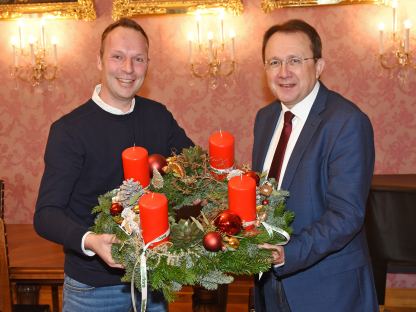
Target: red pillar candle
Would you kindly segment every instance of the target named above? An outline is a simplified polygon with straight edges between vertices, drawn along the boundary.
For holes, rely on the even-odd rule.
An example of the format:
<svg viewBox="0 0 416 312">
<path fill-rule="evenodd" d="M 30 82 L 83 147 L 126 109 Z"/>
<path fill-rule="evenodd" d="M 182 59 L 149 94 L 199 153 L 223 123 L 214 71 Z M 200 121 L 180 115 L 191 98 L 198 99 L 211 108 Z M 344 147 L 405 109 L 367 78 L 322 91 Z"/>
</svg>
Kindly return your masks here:
<svg viewBox="0 0 416 312">
<path fill-rule="evenodd" d="M 146 149 L 142 147 L 135 146 L 125 149 L 122 153 L 122 158 L 124 173 L 124 179 L 126 180 L 132 178 L 136 181 L 140 183 L 143 188 L 147 187 L 150 182 L 149 170 L 148 159 L 148 153 Z"/>
<path fill-rule="evenodd" d="M 220 131 L 215 132 L 210 136 L 209 141 L 209 150 L 210 164 L 212 168 L 219 169 L 226 169 L 231 168 L 234 164 L 234 138 L 232 134 L 226 131 Z"/>
<path fill-rule="evenodd" d="M 243 222 L 251 222 L 256 220 L 256 183 L 254 179 L 250 177 L 241 175 L 242 176 L 236 176 L 230 179 L 228 183 L 228 203 L 229 211 L 236 214 L 241 218 Z M 244 227 L 247 229 L 253 228 L 253 225 Z"/>
<path fill-rule="evenodd" d="M 165 195 L 160 193 L 148 193 L 143 195 L 142 195 L 139 201 L 140 221 L 143 239 L 145 244 L 150 242 L 162 235 L 169 229 L 168 214 L 168 201 Z M 158 242 L 154 243 L 150 245 L 150 248 L 154 247 L 164 242 L 169 240 L 169 236 Z"/>
</svg>

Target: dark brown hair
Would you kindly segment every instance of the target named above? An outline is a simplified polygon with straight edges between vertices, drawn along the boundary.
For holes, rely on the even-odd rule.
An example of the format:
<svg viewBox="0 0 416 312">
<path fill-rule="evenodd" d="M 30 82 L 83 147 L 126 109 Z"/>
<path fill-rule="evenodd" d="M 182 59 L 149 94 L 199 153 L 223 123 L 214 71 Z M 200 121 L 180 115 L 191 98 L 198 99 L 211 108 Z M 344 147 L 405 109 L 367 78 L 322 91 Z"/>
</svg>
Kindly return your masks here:
<svg viewBox="0 0 416 312">
<path fill-rule="evenodd" d="M 109 33 L 116 28 L 119 27 L 129 28 L 135 30 L 140 33 L 145 37 L 147 45 L 149 46 L 149 40 L 147 35 L 142 27 L 135 21 L 131 19 L 125 18 L 121 18 L 121 19 L 109 25 L 103 32 L 101 38 L 100 56 L 102 57 L 104 52 L 104 42 Z"/>
<path fill-rule="evenodd" d="M 322 57 L 322 44 L 321 39 L 316 29 L 304 21 L 298 19 L 294 19 L 286 22 L 282 24 L 275 25 L 269 28 L 265 33 L 263 38 L 262 53 L 262 58 L 265 63 L 265 49 L 267 44 L 269 40 L 274 34 L 279 32 L 284 33 L 294 33 L 298 32 L 303 33 L 309 38 L 311 45 L 311 49 L 313 53 L 313 58 L 318 59 Z"/>
</svg>

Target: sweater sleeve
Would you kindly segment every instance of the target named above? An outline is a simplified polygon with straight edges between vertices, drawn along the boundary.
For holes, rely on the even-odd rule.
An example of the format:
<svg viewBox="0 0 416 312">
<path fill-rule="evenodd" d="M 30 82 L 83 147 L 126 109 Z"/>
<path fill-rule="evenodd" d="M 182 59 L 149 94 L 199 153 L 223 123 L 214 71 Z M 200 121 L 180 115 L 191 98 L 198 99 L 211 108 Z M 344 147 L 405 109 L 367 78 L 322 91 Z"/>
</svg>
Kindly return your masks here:
<svg viewBox="0 0 416 312">
<path fill-rule="evenodd" d="M 172 114 L 169 111 L 170 117 L 170 130 L 169 143 L 169 148 L 171 152 L 175 152 L 177 154 L 181 153 L 184 148 L 188 148 L 194 145 L 193 141 L 187 136 L 183 128 L 180 127 L 177 122 L 174 118 Z"/>
<path fill-rule="evenodd" d="M 45 169 L 40 186 L 34 217 L 34 228 L 39 235 L 47 239 L 63 245 L 66 248 L 82 253 L 81 246 L 82 237 L 89 229 L 75 222 L 69 215 L 67 208 L 76 182 L 80 175 L 84 159 L 84 153 L 80 140 L 76 140 L 62 119 L 52 125 L 50 130 L 44 158 L 45 164 Z"/>
</svg>

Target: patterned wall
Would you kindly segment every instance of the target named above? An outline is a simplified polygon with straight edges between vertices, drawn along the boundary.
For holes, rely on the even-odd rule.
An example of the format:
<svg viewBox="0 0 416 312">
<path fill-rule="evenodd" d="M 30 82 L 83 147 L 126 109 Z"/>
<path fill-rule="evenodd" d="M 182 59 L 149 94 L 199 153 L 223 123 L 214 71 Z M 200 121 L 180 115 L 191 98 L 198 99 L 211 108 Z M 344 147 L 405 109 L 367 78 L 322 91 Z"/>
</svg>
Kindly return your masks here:
<svg viewBox="0 0 416 312">
<path fill-rule="evenodd" d="M 377 64 L 378 36 L 376 25 L 381 20 L 391 21 L 391 9 L 379 6 L 361 5 L 282 9 L 266 14 L 261 10 L 260 0 L 244 1 L 244 14 L 225 18 L 225 25 L 232 25 L 236 31 L 236 53 L 238 64 L 234 85 L 212 91 L 206 83 L 191 78 L 188 69 L 188 54 L 187 33 L 194 28 L 193 18 L 185 15 L 153 16 L 135 18 L 145 28 L 150 38 L 150 66 L 148 76 L 140 94 L 165 103 L 195 142 L 205 147 L 210 133 L 221 128 L 232 132 L 236 138 L 236 155 L 240 163 L 251 161 L 252 127 L 256 111 L 273 99 L 266 87 L 260 54 L 262 33 L 271 25 L 292 18 L 302 18 L 316 26 L 322 37 L 326 67 L 321 80 L 329 87 L 338 91 L 353 101 L 370 117 L 375 130 L 376 152 L 376 173 L 416 173 L 416 73 L 414 73 L 409 88 L 401 89 L 395 78 L 388 77 Z M 50 125 L 55 120 L 87 100 L 91 95 L 93 87 L 97 82 L 96 59 L 101 31 L 111 22 L 111 0 L 96 1 L 97 20 L 92 22 L 66 20 L 49 22 L 46 31 L 56 34 L 59 39 L 59 78 L 51 89 L 33 88 L 23 84 L 17 85 L 8 75 L 12 57 L 10 37 L 16 34 L 17 24 L 13 21 L 0 21 L 0 41 L 3 47 L 0 51 L 0 102 L 0 177 L 6 181 L 6 220 L 11 223 L 31 223 L 38 188 L 43 168 L 43 153 Z M 416 2 L 402 0 L 408 7 L 401 15 L 412 13 L 416 23 Z"/>
</svg>

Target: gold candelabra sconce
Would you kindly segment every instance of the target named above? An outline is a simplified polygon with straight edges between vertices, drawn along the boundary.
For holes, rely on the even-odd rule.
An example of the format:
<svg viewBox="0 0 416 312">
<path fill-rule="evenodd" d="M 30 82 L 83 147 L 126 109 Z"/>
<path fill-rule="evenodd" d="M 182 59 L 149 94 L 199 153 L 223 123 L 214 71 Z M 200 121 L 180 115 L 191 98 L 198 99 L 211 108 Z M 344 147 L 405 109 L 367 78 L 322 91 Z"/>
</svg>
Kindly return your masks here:
<svg viewBox="0 0 416 312">
<path fill-rule="evenodd" d="M 411 49 L 412 45 L 414 48 L 415 44 L 410 32 L 412 27 L 412 23 L 410 19 L 406 19 L 401 23 L 398 22 L 398 9 L 399 5 L 398 0 L 392 0 L 390 3 L 392 10 L 392 29 L 391 33 L 386 35 L 385 26 L 384 22 L 379 24 L 379 62 L 382 68 L 386 70 L 390 73 L 390 77 L 398 80 L 400 87 L 406 89 L 409 83 L 410 77 L 413 71 L 416 71 L 416 62 L 414 58 L 415 56 Z"/>
<path fill-rule="evenodd" d="M 28 27 L 23 20 L 18 22 L 18 34 L 12 37 L 11 41 L 13 57 L 13 64 L 11 67 L 11 77 L 17 81 L 22 81 L 26 82 L 35 87 L 41 85 L 43 81 L 50 82 L 57 78 L 58 67 L 57 36 L 46 37 L 46 33 L 45 20 L 41 19 L 39 27 Z M 38 29 L 38 36 L 35 35 L 36 29 Z"/>
<path fill-rule="evenodd" d="M 224 9 L 217 9 L 213 10 L 199 10 L 195 12 L 196 31 L 188 33 L 189 51 L 189 57 L 190 69 L 192 77 L 197 79 L 208 80 L 209 87 L 214 90 L 218 88 L 221 84 L 225 87 L 229 87 L 234 82 L 233 75 L 236 69 L 235 52 L 235 39 L 236 35 L 234 30 L 230 29 L 226 37 L 224 26 L 224 19 L 225 13 Z M 215 27 L 217 30 L 215 33 Z"/>
</svg>

